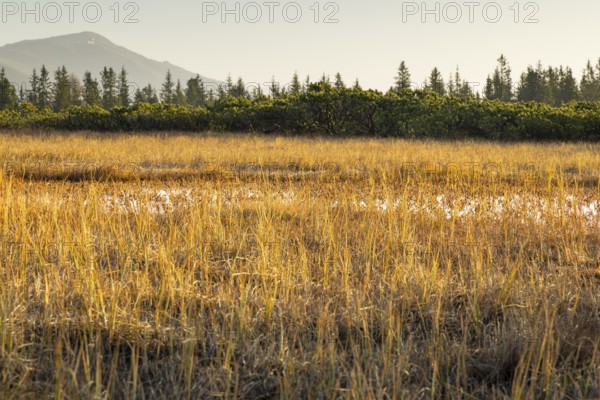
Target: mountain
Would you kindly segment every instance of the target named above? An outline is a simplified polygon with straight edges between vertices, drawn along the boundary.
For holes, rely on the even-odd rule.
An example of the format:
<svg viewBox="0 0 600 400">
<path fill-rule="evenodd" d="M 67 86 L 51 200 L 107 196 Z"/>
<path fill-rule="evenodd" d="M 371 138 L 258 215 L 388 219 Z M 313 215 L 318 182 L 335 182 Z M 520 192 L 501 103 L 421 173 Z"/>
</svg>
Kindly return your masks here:
<svg viewBox="0 0 600 400">
<path fill-rule="evenodd" d="M 175 82 L 180 79 L 184 87 L 188 79 L 197 74 L 169 63 L 152 60 L 121 46 L 115 44 L 101 35 L 91 32 L 73 34 L 36 40 L 27 40 L 0 47 L 0 67 L 4 67 L 9 80 L 19 86 L 24 83 L 29 87 L 29 80 L 34 68 L 38 71 L 43 63 L 51 74 L 51 80 L 55 70 L 65 64 L 70 73 L 74 73 L 81 79 L 85 71 L 90 71 L 94 77 L 100 81 L 100 72 L 104 66 L 113 67 L 118 73 L 123 65 L 127 69 L 129 81 L 133 91 L 138 87 L 142 87 L 150 83 L 159 91 L 166 74 L 169 69 Z M 200 75 L 209 88 L 222 82 Z"/>
</svg>

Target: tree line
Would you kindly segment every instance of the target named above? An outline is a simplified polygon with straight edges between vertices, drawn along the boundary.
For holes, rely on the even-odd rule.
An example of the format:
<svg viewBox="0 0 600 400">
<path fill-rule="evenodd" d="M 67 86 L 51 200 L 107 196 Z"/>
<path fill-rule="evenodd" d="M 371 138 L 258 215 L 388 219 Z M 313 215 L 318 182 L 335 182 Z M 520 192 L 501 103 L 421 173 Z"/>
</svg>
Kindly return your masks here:
<svg viewBox="0 0 600 400">
<path fill-rule="evenodd" d="M 185 89 L 179 80 L 174 82 L 170 71 L 167 72 L 162 88 L 158 91 L 150 84 L 141 88 L 137 87 L 129 81 L 128 72 L 124 66 L 118 73 L 111 67 L 104 67 L 100 72 L 100 79 L 93 77 L 90 71 L 86 71 L 82 79 L 67 70 L 66 66 L 60 67 L 51 74 L 44 65 L 38 71 L 34 69 L 30 78 L 28 87 L 13 85 L 6 75 L 4 68 L 0 68 L 0 110 L 14 110 L 27 103 L 41 110 L 48 108 L 56 112 L 62 111 L 74 106 L 97 106 L 109 110 L 118 107 L 127 107 L 134 104 L 163 102 L 168 104 L 187 105 L 198 107 L 214 103 L 214 93 L 207 91 L 199 75 L 188 80 Z"/>
<path fill-rule="evenodd" d="M 465 98 L 473 97 L 506 102 L 531 101 L 557 106 L 573 101 L 600 101 L 600 59 L 595 66 L 589 60 L 583 71 L 580 81 L 578 82 L 571 67 L 555 67 L 551 66 L 545 67 L 539 61 L 536 66 L 528 66 L 526 71 L 522 73 L 516 83 L 512 77 L 512 71 L 506 56 L 502 55 L 498 58 L 496 69 L 487 77 L 481 93 L 475 91 L 475 84 L 462 79 L 459 69 L 445 81 L 438 68 L 434 68 L 420 88 L 443 95 L 447 95 Z M 411 76 L 406 64 L 402 61 L 397 73 L 394 86 L 390 90 L 396 91 L 419 88 L 411 80 Z"/>
<path fill-rule="evenodd" d="M 48 108 L 40 109 L 28 102 L 22 104 L 19 110 L 0 110 L 0 129 L 28 129 L 112 132 L 200 132 L 204 131 L 223 132 L 248 132 L 298 134 L 314 134 L 344 137 L 352 136 L 449 139 L 464 138 L 477 138 L 506 141 L 523 140 L 600 141 L 600 102 L 573 101 L 557 107 L 537 102 L 511 102 L 440 95 L 432 91 L 407 89 L 385 93 L 356 87 L 348 88 L 337 87 L 331 82 L 310 83 L 304 92 L 277 97 L 264 96 L 253 99 L 229 96 L 210 107 L 193 107 L 162 102 L 153 104 L 145 103 L 117 107 L 107 110 L 97 105 L 73 106 L 57 112 Z"/>
<path fill-rule="evenodd" d="M 207 84 L 197 75 L 184 82 L 174 80 L 170 71 L 166 73 L 162 86 L 158 89 L 149 84 L 143 87 L 137 87 L 129 82 L 127 70 L 123 67 L 117 72 L 111 67 L 103 67 L 97 79 L 87 70 L 81 80 L 63 66 L 52 73 L 43 65 L 38 72 L 35 68 L 30 76 L 28 88 L 12 86 L 2 67 L 0 70 L 0 110 L 17 108 L 24 103 L 29 103 L 40 109 L 48 108 L 59 111 L 75 106 L 88 105 L 101 107 L 107 110 L 143 103 L 162 103 L 196 107 L 210 107 L 230 97 L 239 98 L 258 99 L 264 96 L 274 98 L 305 93 L 311 82 L 308 76 L 302 82 L 296 72 L 288 84 L 282 85 L 273 79 L 266 91 L 258 84 L 246 84 L 241 77 L 234 82 L 230 75 L 221 85 Z M 578 82 L 571 67 L 545 67 L 539 62 L 535 67 L 530 65 L 517 81 L 513 81 L 511 68 L 505 55 L 498 57 L 496 68 L 487 78 L 481 92 L 476 90 L 476 83 L 465 80 L 461 75 L 459 68 L 445 80 L 437 66 L 433 69 L 427 79 L 420 84 L 415 83 L 405 61 L 401 62 L 389 91 L 398 93 L 405 89 L 430 91 L 443 96 L 496 100 L 505 102 L 532 101 L 557 106 L 573 101 L 600 101 L 600 59 L 595 66 L 589 60 Z M 324 74 L 318 82 L 330 84 L 337 89 L 349 88 L 361 89 L 358 80 L 348 86 L 338 72 L 333 79 Z"/>
</svg>

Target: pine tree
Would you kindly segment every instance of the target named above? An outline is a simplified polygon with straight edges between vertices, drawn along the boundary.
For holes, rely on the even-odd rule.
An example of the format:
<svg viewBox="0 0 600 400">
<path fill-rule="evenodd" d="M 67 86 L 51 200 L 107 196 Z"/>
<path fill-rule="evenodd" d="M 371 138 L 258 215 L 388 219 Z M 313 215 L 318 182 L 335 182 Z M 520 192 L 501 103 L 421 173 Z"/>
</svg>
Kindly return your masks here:
<svg viewBox="0 0 600 400">
<path fill-rule="evenodd" d="M 460 73 L 459 67 L 457 66 L 454 76 L 453 85 L 454 83 L 454 96 L 465 99 L 470 98 L 474 96 L 473 91 L 469 83 L 469 82 L 463 80 Z"/>
<path fill-rule="evenodd" d="M 395 80 L 394 91 L 399 92 L 405 90 L 411 89 L 411 76 L 409 70 L 404 61 L 402 61 L 398 69 L 397 76 L 396 74 Z"/>
<path fill-rule="evenodd" d="M 498 64 L 493 73 L 492 77 L 488 76 L 484 92 L 485 97 L 490 100 L 500 100 L 506 102 L 512 101 L 514 96 L 513 89 L 513 85 L 510 68 L 507 60 L 502 54 L 497 61 Z"/>
<path fill-rule="evenodd" d="M 217 89 L 216 100 L 214 101 L 221 102 L 227 99 L 228 95 L 225 85 L 221 84 L 220 84 Z"/>
<path fill-rule="evenodd" d="M 23 82 L 19 87 L 19 94 L 18 98 L 19 104 L 22 104 L 27 101 L 26 86 L 25 82 L 24 84 Z"/>
<path fill-rule="evenodd" d="M 102 99 L 102 106 L 107 110 L 111 109 L 118 105 L 117 78 L 116 73 L 112 67 L 109 68 L 105 67 L 101 73 Z"/>
<path fill-rule="evenodd" d="M 279 85 L 275 80 L 274 75 L 270 84 L 269 91 L 270 89 L 270 94 L 272 98 L 276 98 L 280 97 L 281 93 L 279 86 Z"/>
<path fill-rule="evenodd" d="M 38 107 L 41 109 L 51 106 L 51 85 L 50 80 L 49 73 L 44 64 L 40 70 L 40 75 L 38 83 Z"/>
<path fill-rule="evenodd" d="M 580 85 L 580 96 L 582 100 L 587 101 L 596 101 L 600 100 L 600 73 L 597 74 L 590 61 L 588 60 L 586 67 L 583 72 Z"/>
<path fill-rule="evenodd" d="M 446 86 L 446 93 L 450 96 L 456 96 L 457 90 L 456 85 L 454 81 L 454 78 L 452 74 L 450 74 Z"/>
<path fill-rule="evenodd" d="M 560 104 L 576 100 L 578 99 L 578 85 L 576 80 L 573 75 L 573 72 L 571 68 L 567 67 L 564 70 L 562 66 L 559 69 L 559 86 L 558 99 Z"/>
<path fill-rule="evenodd" d="M 293 76 L 291 85 L 290 92 L 293 95 L 297 95 L 301 93 L 302 91 L 302 86 L 299 79 L 297 72 L 295 72 Z"/>
<path fill-rule="evenodd" d="M 462 81 L 462 82 L 459 89 L 458 96 L 459 97 L 464 99 L 471 98 L 475 97 L 474 91 L 469 82 L 465 81 Z"/>
<path fill-rule="evenodd" d="M 227 76 L 226 83 L 226 87 L 225 89 L 228 96 L 236 97 L 235 96 L 235 89 L 231 75 L 230 74 Z"/>
<path fill-rule="evenodd" d="M 120 106 L 127 107 L 131 104 L 129 90 L 128 73 L 123 65 L 119 74 L 118 79 L 118 85 L 117 89 L 118 93 L 118 103 Z"/>
<path fill-rule="evenodd" d="M 562 104 L 559 98 L 559 70 L 550 66 L 544 72 L 544 84 L 545 82 L 544 91 L 544 103 L 555 106 Z"/>
<path fill-rule="evenodd" d="M 251 95 L 253 100 L 258 100 L 262 101 L 263 100 L 268 99 L 268 97 L 264 95 L 264 93 L 260 85 L 258 85 L 254 87 Z"/>
<path fill-rule="evenodd" d="M 236 84 L 232 87 L 231 95 L 234 97 L 239 98 L 247 97 L 247 93 L 243 79 L 239 77 Z"/>
<path fill-rule="evenodd" d="M 498 99 L 505 102 L 509 102 L 513 100 L 513 83 L 511 73 L 512 72 L 507 60 L 502 54 L 498 60 L 498 66 L 497 68 L 499 75 L 498 87 L 496 88 L 497 94 Z"/>
<path fill-rule="evenodd" d="M 494 100 L 497 98 L 494 89 L 493 82 L 490 76 L 488 75 L 484 89 L 484 97 L 488 100 Z"/>
<path fill-rule="evenodd" d="M 165 80 L 162 85 L 161 94 L 160 92 L 161 101 L 165 103 L 170 104 L 174 103 L 174 92 L 175 84 L 172 77 L 170 70 L 168 70 L 165 76 Z"/>
<path fill-rule="evenodd" d="M 175 88 L 174 94 L 173 103 L 177 105 L 185 105 L 186 103 L 186 97 L 180 81 L 178 78 Z"/>
<path fill-rule="evenodd" d="M 343 81 L 341 74 L 338 72 L 337 74 L 336 72 L 335 78 L 334 87 L 339 90 L 345 89 L 345 84 Z"/>
<path fill-rule="evenodd" d="M 91 72 L 86 71 L 84 75 L 82 92 L 83 102 L 84 103 L 91 106 L 101 106 L 102 101 L 99 84 L 97 80 L 92 78 Z"/>
<path fill-rule="evenodd" d="M 27 97 L 28 102 L 29 102 L 35 106 L 39 106 L 39 78 L 37 74 L 35 67 L 33 70 L 32 76 L 31 76 L 29 81 L 31 89 L 30 90 Z"/>
<path fill-rule="evenodd" d="M 207 101 L 207 97 L 205 87 L 203 82 L 199 75 L 196 75 L 196 77 L 189 79 L 186 86 L 185 93 L 187 103 L 195 107 L 202 107 L 206 105 Z"/>
<path fill-rule="evenodd" d="M 211 106 L 215 104 L 216 100 L 216 98 L 213 87 L 212 89 L 211 87 L 208 92 L 207 105 Z"/>
<path fill-rule="evenodd" d="M 446 95 L 446 91 L 444 81 L 440 71 L 435 67 L 432 71 L 429 78 L 425 89 L 442 95 Z"/>
<path fill-rule="evenodd" d="M 62 66 L 55 71 L 54 77 L 55 77 L 52 91 L 53 93 L 53 107 L 55 111 L 60 111 L 65 109 L 71 106 L 71 91 L 69 85 L 69 75 L 67 70 L 65 66 Z"/>
<path fill-rule="evenodd" d="M 135 104 L 146 103 L 153 104 L 158 103 L 158 97 L 155 89 L 149 84 L 141 89 L 138 88 L 134 96 L 134 100 Z"/>
<path fill-rule="evenodd" d="M 11 83 L 6 76 L 4 66 L 0 70 L 0 110 L 12 110 L 17 108 L 18 104 L 17 94 L 15 87 Z"/>
<path fill-rule="evenodd" d="M 71 105 L 76 106 L 81 106 L 83 99 L 82 97 L 83 93 L 83 89 L 82 84 L 78 77 L 74 74 L 72 72 L 69 76 L 69 83 L 70 95 Z"/>
<path fill-rule="evenodd" d="M 535 69 L 531 66 L 529 66 L 526 72 L 522 74 L 518 88 L 517 95 L 517 99 L 520 101 L 533 101 L 542 102 L 544 98 L 545 84 L 541 69 L 539 66 Z"/>
<path fill-rule="evenodd" d="M 456 88 L 454 91 L 454 95 L 458 97 L 460 97 L 462 85 L 463 84 L 462 79 L 460 75 L 460 71 L 457 64 L 456 69 L 456 71 L 454 71 L 454 86 L 455 84 Z"/>
</svg>

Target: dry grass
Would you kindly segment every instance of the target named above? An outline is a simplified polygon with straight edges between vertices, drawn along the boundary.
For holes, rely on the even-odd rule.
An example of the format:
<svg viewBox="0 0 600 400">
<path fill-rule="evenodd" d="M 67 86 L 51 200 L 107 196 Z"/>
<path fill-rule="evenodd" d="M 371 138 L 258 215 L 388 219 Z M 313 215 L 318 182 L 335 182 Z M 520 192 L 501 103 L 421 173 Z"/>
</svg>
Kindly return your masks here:
<svg viewBox="0 0 600 400">
<path fill-rule="evenodd" d="M 383 140 L 334 140 L 244 136 L 102 137 L 81 134 L 60 136 L 3 134 L 0 138 L 0 232 L 0 398 L 347 398 L 384 399 L 439 398 L 591 398 L 600 396 L 600 215 L 585 211 L 599 198 L 600 146 L 585 144 L 554 145 L 426 142 Z"/>
</svg>

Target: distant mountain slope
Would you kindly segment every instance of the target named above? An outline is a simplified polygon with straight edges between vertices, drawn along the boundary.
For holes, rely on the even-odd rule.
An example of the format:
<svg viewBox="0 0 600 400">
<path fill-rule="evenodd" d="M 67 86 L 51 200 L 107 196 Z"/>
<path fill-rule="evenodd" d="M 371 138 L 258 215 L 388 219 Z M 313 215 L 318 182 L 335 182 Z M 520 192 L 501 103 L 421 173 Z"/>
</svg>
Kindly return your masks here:
<svg viewBox="0 0 600 400">
<path fill-rule="evenodd" d="M 69 71 L 82 78 L 85 71 L 90 71 L 99 81 L 101 69 L 105 66 L 112 67 L 119 72 L 123 65 L 127 69 L 129 82 L 134 86 L 143 87 L 149 83 L 159 90 L 166 73 L 170 69 L 175 82 L 179 78 L 184 86 L 186 81 L 197 74 L 169 63 L 152 60 L 121 46 L 116 45 L 106 38 L 91 31 L 73 34 L 36 40 L 28 40 L 6 45 L 0 48 L 0 67 L 4 67 L 10 81 L 18 84 L 27 83 L 34 67 L 39 73 L 39 69 L 43 63 L 51 73 L 53 79 L 53 73 L 58 67 L 65 65 Z M 206 83 L 220 83 L 219 81 L 201 76 Z"/>
</svg>

